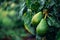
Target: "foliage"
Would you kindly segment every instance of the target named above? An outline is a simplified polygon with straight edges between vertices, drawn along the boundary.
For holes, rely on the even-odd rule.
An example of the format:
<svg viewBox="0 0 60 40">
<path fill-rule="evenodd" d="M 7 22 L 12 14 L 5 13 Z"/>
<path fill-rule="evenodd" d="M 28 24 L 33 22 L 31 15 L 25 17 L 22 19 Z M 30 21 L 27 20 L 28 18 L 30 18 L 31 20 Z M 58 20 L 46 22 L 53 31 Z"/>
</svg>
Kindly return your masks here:
<svg viewBox="0 0 60 40">
<path fill-rule="evenodd" d="M 48 13 L 48 15 L 46 20 L 47 20 L 48 25 L 49 29 L 47 33 L 45 36 L 46 37 L 46 40 L 59 40 L 55 37 L 60 34 L 60 33 L 58 33 L 60 31 L 60 0 L 0 0 L 0 38 L 1 40 L 4 39 L 5 37 L 8 37 L 11 38 L 11 40 L 22 40 L 22 38 L 21 37 L 27 37 L 27 34 L 29 37 L 31 35 L 35 36 L 37 40 L 40 40 L 42 37 L 41 37 L 36 34 L 36 27 L 37 27 L 37 25 L 33 25 L 33 24 L 31 24 L 31 20 L 34 15 L 37 14 L 38 12 L 40 12 L 40 11 L 43 12 L 45 16 L 46 15 L 45 13 Z M 28 33 L 26 32 L 27 29 Z M 4 20 L 6 18 L 6 20 Z M 5 23 L 3 23 L 5 21 Z M 7 20 L 8 22 L 6 22 Z M 13 24 L 13 26 L 11 24 Z M 44 12 L 46 12 L 44 13 Z M 13 21 L 11 22 L 11 21 Z M 7 23 L 9 23 L 7 24 Z M 8 24 L 10 24 L 8 25 Z M 47 10 L 47 11 L 46 11 Z M 36 19 L 37 20 L 37 19 Z M 8 21 L 9 20 L 9 21 Z M 6 23 L 6 24 L 5 24 Z"/>
</svg>

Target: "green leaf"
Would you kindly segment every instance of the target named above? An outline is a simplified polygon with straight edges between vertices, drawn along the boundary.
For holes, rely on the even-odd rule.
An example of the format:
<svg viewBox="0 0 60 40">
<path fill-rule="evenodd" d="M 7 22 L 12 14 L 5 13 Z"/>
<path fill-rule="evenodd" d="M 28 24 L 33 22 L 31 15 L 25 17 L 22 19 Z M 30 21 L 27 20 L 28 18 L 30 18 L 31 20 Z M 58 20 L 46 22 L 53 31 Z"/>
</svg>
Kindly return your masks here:
<svg viewBox="0 0 60 40">
<path fill-rule="evenodd" d="M 27 37 L 31 34 L 28 34 L 24 28 L 19 28 L 21 29 L 16 29 L 14 30 L 18 36 L 23 37 Z"/>
<path fill-rule="evenodd" d="M 60 29 L 57 33 L 56 38 L 56 40 L 60 40 Z"/>
<path fill-rule="evenodd" d="M 52 7 L 55 3 L 54 0 L 47 0 L 45 4 L 45 7 L 48 8 Z"/>
<path fill-rule="evenodd" d="M 24 0 L 21 0 L 20 3 L 20 8 L 19 13 L 19 17 L 20 19 L 23 14 L 23 11 L 25 7 L 25 3 Z"/>
<path fill-rule="evenodd" d="M 39 4 L 40 4 L 39 8 L 40 10 L 44 7 L 46 6 L 44 6 L 46 1 L 47 0 L 38 0 Z"/>
<path fill-rule="evenodd" d="M 49 26 L 52 26 L 52 24 L 51 20 L 47 19 L 47 22 Z"/>
<path fill-rule="evenodd" d="M 28 8 L 30 8 L 30 7 L 32 3 L 31 1 L 33 0 L 25 0 L 25 2 Z"/>
<path fill-rule="evenodd" d="M 30 33 L 34 35 L 34 29 L 31 25 L 31 14 L 29 13 L 25 13 L 25 15 L 23 15 L 24 25 L 25 29 Z"/>
<path fill-rule="evenodd" d="M 48 17 L 49 20 L 48 23 L 50 26 L 53 26 L 57 28 L 60 28 L 60 22 L 57 21 L 55 17 Z M 50 21 L 50 22 L 49 23 L 49 21 Z"/>
<path fill-rule="evenodd" d="M 34 35 L 34 28 L 32 27 L 29 26 L 31 25 L 24 24 L 26 30 L 33 35 Z"/>
</svg>

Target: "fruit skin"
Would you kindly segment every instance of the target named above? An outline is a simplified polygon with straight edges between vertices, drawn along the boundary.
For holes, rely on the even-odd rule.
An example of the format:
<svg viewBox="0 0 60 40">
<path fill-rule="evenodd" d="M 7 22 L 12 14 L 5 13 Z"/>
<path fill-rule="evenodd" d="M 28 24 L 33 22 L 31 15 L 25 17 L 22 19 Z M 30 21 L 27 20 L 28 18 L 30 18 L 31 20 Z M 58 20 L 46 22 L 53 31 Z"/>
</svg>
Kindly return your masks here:
<svg viewBox="0 0 60 40">
<path fill-rule="evenodd" d="M 2 20 L 2 25 L 8 27 L 13 27 L 14 25 L 14 20 L 13 22 L 10 18 L 6 17 Z"/>
<path fill-rule="evenodd" d="M 11 11 L 10 10 L 8 14 L 11 18 L 12 17 L 16 16 L 16 11 L 12 10 Z"/>
<path fill-rule="evenodd" d="M 1 10 L 0 13 L 0 22 L 2 22 L 2 20 L 6 17 L 8 12 L 3 10 Z"/>
<path fill-rule="evenodd" d="M 40 36 L 43 36 L 47 33 L 48 29 L 48 25 L 46 21 L 46 19 L 42 19 L 38 25 L 36 29 L 36 33 Z"/>
<path fill-rule="evenodd" d="M 39 12 L 33 16 L 31 21 L 33 25 L 34 24 L 38 24 L 43 17 L 43 13 L 41 12 Z"/>
<path fill-rule="evenodd" d="M 10 6 L 11 8 L 15 8 L 16 6 L 15 2 L 14 4 L 13 2 Z"/>
<path fill-rule="evenodd" d="M 0 7 L 0 23 L 2 19 L 1 15 L 3 11 Z"/>
</svg>

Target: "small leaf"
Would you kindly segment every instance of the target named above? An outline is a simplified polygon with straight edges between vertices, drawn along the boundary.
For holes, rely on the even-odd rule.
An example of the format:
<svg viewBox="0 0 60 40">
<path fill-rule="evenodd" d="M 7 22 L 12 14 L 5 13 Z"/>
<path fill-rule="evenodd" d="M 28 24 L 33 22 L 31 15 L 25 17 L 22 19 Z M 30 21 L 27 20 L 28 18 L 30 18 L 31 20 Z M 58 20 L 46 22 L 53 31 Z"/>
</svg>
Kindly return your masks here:
<svg viewBox="0 0 60 40">
<path fill-rule="evenodd" d="M 46 0 L 38 0 L 39 4 L 40 2 L 40 7 L 39 8 L 40 10 L 44 7 Z"/>
<path fill-rule="evenodd" d="M 24 26 L 26 30 L 30 33 L 34 35 L 34 29 L 35 28 L 31 27 L 30 23 L 31 25 L 31 14 L 29 13 L 25 13 L 23 16 Z"/>
<path fill-rule="evenodd" d="M 34 35 L 34 28 L 30 27 L 30 25 L 24 24 L 26 30 L 30 33 Z"/>
<path fill-rule="evenodd" d="M 57 21 L 56 18 L 52 17 L 47 17 L 49 18 L 51 23 L 49 24 L 53 24 L 50 26 L 53 26 L 57 28 L 60 28 L 60 22 Z"/>
<path fill-rule="evenodd" d="M 60 40 L 60 29 L 57 33 L 56 38 L 56 40 Z"/>
<path fill-rule="evenodd" d="M 52 26 L 52 24 L 51 20 L 47 19 L 47 22 L 49 26 Z"/>
</svg>

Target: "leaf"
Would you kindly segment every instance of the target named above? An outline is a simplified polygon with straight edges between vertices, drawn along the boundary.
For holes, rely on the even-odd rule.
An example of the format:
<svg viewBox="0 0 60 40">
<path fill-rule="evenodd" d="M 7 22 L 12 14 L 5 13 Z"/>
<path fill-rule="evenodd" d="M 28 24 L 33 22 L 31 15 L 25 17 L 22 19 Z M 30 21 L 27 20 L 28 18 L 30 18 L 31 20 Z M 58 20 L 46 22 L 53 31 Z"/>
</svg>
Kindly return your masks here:
<svg viewBox="0 0 60 40">
<path fill-rule="evenodd" d="M 41 40 L 41 37 L 37 35 L 36 36 L 36 40 Z"/>
<path fill-rule="evenodd" d="M 35 28 L 31 27 L 30 23 L 31 25 L 31 14 L 29 13 L 25 13 L 25 15 L 23 15 L 24 26 L 26 30 L 30 33 L 34 35 L 34 29 Z"/>
<path fill-rule="evenodd" d="M 4 33 L 2 32 L 0 32 L 0 39 L 4 38 Z"/>
<path fill-rule="evenodd" d="M 49 26 L 52 26 L 52 23 L 50 19 L 47 19 L 47 22 Z"/>
<path fill-rule="evenodd" d="M 24 24 L 26 30 L 33 35 L 34 35 L 34 28 L 33 28 L 26 24 Z"/>
<path fill-rule="evenodd" d="M 54 0 L 47 0 L 45 4 L 45 8 L 49 8 L 53 6 L 55 4 Z"/>
<path fill-rule="evenodd" d="M 23 28 L 19 28 L 21 29 L 16 29 L 14 30 L 19 37 L 28 37 L 30 34 L 26 32 L 27 31 Z"/>
<path fill-rule="evenodd" d="M 23 39 L 18 36 L 16 36 L 14 40 L 21 40 Z"/>
<path fill-rule="evenodd" d="M 30 7 L 32 3 L 31 1 L 33 0 L 25 0 L 25 2 L 28 8 L 30 8 Z"/>
<path fill-rule="evenodd" d="M 56 38 L 56 40 L 60 40 L 60 29 L 57 33 Z"/>
<path fill-rule="evenodd" d="M 27 6 L 27 7 L 31 9 L 32 11 L 33 9 L 33 13 L 35 11 L 36 12 L 40 11 L 44 6 L 46 0 L 27 0 L 25 1 Z M 36 8 L 36 6 L 37 6 L 37 7 Z"/>
<path fill-rule="evenodd" d="M 44 7 L 46 0 L 38 0 L 38 1 L 40 4 L 39 8 L 40 10 Z"/>
<path fill-rule="evenodd" d="M 23 14 L 23 11 L 25 7 L 25 3 L 24 0 L 20 1 L 20 9 L 19 13 L 19 17 L 20 19 Z"/>
<path fill-rule="evenodd" d="M 60 28 L 60 22 L 57 21 L 56 18 L 52 17 L 47 17 L 51 20 L 50 21 L 51 26 L 53 26 L 57 28 Z M 48 22 L 48 24 L 49 24 L 49 23 Z"/>
</svg>

